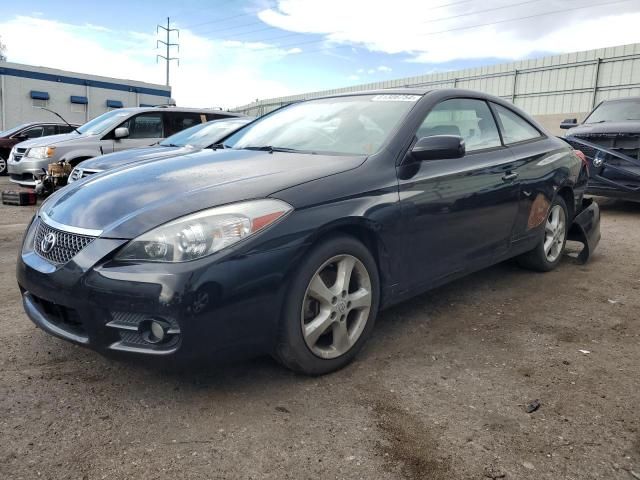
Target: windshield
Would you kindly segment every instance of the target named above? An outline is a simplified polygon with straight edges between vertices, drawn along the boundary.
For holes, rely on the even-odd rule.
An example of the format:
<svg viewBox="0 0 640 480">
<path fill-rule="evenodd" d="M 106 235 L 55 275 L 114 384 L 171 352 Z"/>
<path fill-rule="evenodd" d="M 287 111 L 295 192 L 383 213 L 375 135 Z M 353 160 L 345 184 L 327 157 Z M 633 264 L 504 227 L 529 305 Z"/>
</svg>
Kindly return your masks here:
<svg viewBox="0 0 640 480">
<path fill-rule="evenodd" d="M 235 149 L 253 149 L 269 147 L 278 149 L 362 155 L 372 154 L 379 150 L 392 130 L 409 110 L 413 107 L 420 96 L 416 95 L 384 94 L 386 95 L 362 95 L 314 100 L 294 104 L 263 117 L 230 137 L 224 144 Z"/>
<path fill-rule="evenodd" d="M 0 131 L 0 136 L 9 136 L 29 125 L 28 123 L 25 123 L 4 131 Z"/>
<path fill-rule="evenodd" d="M 80 133 L 87 134 L 100 134 L 109 128 L 118 124 L 131 114 L 131 111 L 113 110 L 101 115 L 77 128 Z"/>
<path fill-rule="evenodd" d="M 216 143 L 228 134 L 246 124 L 252 119 L 217 120 L 194 126 L 179 132 L 167 138 L 159 144 L 163 146 L 175 146 L 182 147 L 187 145 L 199 148 L 204 148 Z"/>
<path fill-rule="evenodd" d="M 605 102 L 598 106 L 585 121 L 586 124 L 635 120 L 640 120 L 640 98 L 632 100 Z"/>
</svg>

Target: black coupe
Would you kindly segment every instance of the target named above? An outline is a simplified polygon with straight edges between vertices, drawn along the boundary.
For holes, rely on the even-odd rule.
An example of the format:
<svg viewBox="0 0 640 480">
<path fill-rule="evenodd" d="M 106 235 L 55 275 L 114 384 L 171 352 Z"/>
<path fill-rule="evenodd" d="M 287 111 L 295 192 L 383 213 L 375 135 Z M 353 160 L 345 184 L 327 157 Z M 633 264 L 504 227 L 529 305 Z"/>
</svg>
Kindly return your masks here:
<svg viewBox="0 0 640 480">
<path fill-rule="evenodd" d="M 26 313 L 40 327 L 51 334 L 104 352 L 115 351 L 177 359 L 215 353 L 235 356 L 239 352 L 269 352 L 291 369 L 309 374 L 323 374 L 351 362 L 371 333 L 379 310 L 461 276 L 513 257 L 532 270 L 549 271 L 560 263 L 567 236 L 584 242 L 583 260 L 600 241 L 598 206 L 582 200 L 587 182 L 586 166 L 569 145 L 549 134 L 526 114 L 499 98 L 471 91 L 400 89 L 327 97 L 293 104 L 266 115 L 225 139 L 223 148 L 135 164 L 81 180 L 55 193 L 43 204 L 28 228 L 16 271 Z"/>
</svg>

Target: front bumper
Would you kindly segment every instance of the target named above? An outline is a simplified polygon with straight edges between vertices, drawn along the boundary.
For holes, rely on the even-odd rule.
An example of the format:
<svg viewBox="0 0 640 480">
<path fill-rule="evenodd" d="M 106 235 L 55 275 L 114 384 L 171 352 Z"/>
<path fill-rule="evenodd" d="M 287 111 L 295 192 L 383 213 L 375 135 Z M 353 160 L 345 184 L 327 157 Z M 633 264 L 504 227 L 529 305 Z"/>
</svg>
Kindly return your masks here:
<svg viewBox="0 0 640 480">
<path fill-rule="evenodd" d="M 586 263 L 594 252 L 601 238 L 600 227 L 600 212 L 598 204 L 591 199 L 583 199 L 582 210 L 575 217 L 568 234 L 568 239 L 580 242 L 584 245 L 583 249 L 578 256 L 578 260 L 582 263 Z"/>
<path fill-rule="evenodd" d="M 127 240 L 97 238 L 64 265 L 56 267 L 30 248 L 25 248 L 17 262 L 17 278 L 23 297 L 25 312 L 36 325 L 50 334 L 104 353 L 115 351 L 183 359 L 198 357 L 235 358 L 270 351 L 275 341 L 288 270 L 295 265 L 293 246 L 238 256 L 232 255 L 215 262 L 208 258 L 180 264 L 117 264 L 110 259 Z M 158 319 L 172 324 L 174 333 L 165 344 L 152 344 L 144 341 L 142 325 L 151 319 Z"/>
<path fill-rule="evenodd" d="M 24 156 L 18 162 L 14 161 L 11 155 L 8 161 L 8 172 L 10 176 L 10 181 L 21 185 L 30 186 L 35 186 L 35 174 L 42 174 L 44 168 L 45 172 L 49 164 L 55 162 L 56 160 L 52 158 L 48 159 L 34 159 Z"/>
</svg>

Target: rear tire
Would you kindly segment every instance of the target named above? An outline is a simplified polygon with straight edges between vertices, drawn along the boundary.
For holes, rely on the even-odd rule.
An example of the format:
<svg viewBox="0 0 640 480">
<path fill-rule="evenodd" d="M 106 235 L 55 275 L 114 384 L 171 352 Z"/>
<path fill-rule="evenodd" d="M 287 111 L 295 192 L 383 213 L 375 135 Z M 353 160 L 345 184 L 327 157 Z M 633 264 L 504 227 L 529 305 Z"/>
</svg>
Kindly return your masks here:
<svg viewBox="0 0 640 480">
<path fill-rule="evenodd" d="M 2 157 L 0 157 L 0 176 L 4 176 L 8 174 L 8 164 L 7 160 Z"/>
<path fill-rule="evenodd" d="M 307 253 L 289 284 L 289 291 L 285 302 L 275 354 L 276 359 L 291 370 L 309 375 L 321 375 L 340 369 L 352 361 L 372 331 L 379 306 L 379 273 L 371 252 L 360 242 L 351 236 L 339 235 L 324 241 Z"/>
<path fill-rule="evenodd" d="M 547 272 L 555 269 L 561 260 L 566 242 L 569 225 L 569 218 L 567 206 L 563 198 L 558 195 L 551 205 L 545 223 L 544 228 L 540 234 L 540 239 L 534 249 L 518 257 L 517 261 L 522 267 L 541 272 Z"/>
</svg>

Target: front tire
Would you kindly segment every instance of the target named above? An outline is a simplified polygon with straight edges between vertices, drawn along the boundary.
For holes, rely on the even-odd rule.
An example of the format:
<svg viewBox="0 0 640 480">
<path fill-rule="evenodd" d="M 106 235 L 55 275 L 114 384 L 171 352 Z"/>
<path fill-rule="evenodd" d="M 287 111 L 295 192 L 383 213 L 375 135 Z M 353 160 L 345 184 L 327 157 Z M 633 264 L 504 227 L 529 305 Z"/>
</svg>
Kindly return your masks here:
<svg viewBox="0 0 640 480">
<path fill-rule="evenodd" d="M 285 302 L 275 354 L 277 360 L 294 371 L 310 375 L 320 375 L 340 369 L 352 361 L 362 347 L 373 328 L 379 305 L 379 273 L 371 252 L 360 242 L 351 236 L 339 235 L 331 238 L 318 245 L 307 254 L 289 284 L 289 292 Z"/>
<path fill-rule="evenodd" d="M 566 242 L 569 225 L 569 218 L 567 206 L 563 198 L 558 195 L 552 203 L 547 216 L 540 240 L 534 249 L 524 254 L 518 258 L 518 263 L 523 267 L 542 272 L 547 272 L 555 269 L 561 260 Z"/>
</svg>

